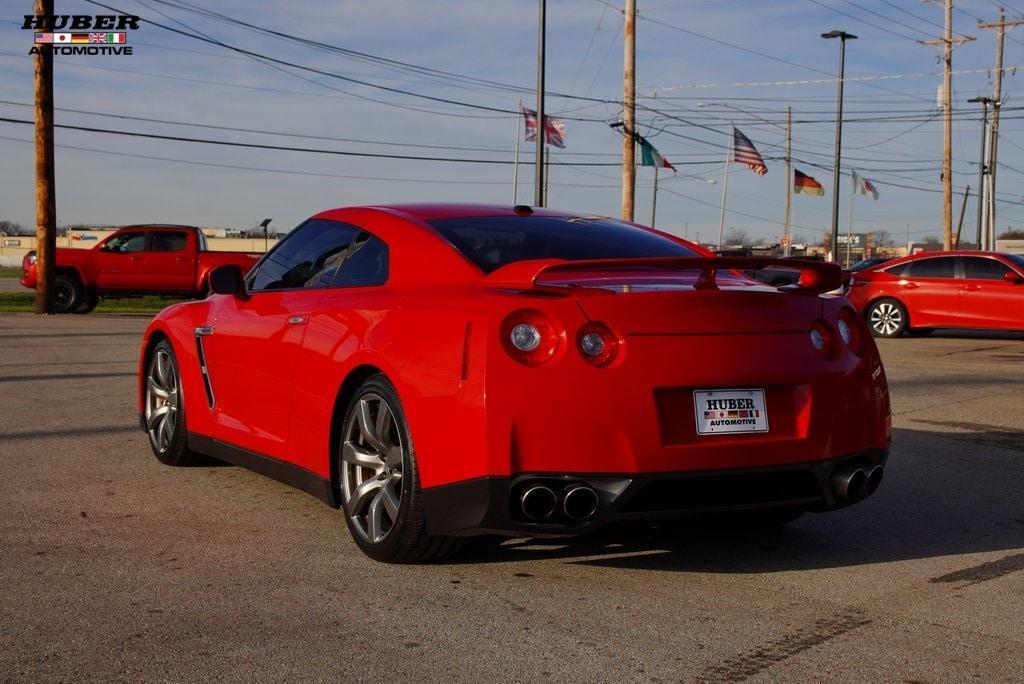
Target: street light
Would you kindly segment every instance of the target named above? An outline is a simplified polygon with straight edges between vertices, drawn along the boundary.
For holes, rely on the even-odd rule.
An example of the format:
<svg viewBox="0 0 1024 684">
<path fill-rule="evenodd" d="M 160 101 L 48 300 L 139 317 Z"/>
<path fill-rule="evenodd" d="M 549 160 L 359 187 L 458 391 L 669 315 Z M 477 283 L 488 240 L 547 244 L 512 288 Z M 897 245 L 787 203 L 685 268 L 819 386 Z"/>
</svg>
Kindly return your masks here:
<svg viewBox="0 0 1024 684">
<path fill-rule="evenodd" d="M 845 44 L 847 40 L 857 39 L 857 36 L 838 30 L 834 30 L 827 33 L 822 33 L 821 37 L 825 39 L 840 39 L 839 68 L 837 86 L 837 106 L 834 163 L 833 194 L 833 200 L 831 240 L 830 244 L 832 253 L 833 261 L 837 261 L 838 251 L 838 219 L 839 209 L 842 124 L 845 61 Z"/>
<path fill-rule="evenodd" d="M 981 140 L 980 147 L 977 197 L 976 232 L 978 249 L 984 249 L 982 242 L 983 210 L 985 198 L 985 191 L 984 178 L 986 169 L 985 160 L 987 117 L 988 105 L 996 102 L 991 98 L 979 96 L 969 99 L 968 103 L 980 103 L 982 107 L 982 115 L 980 135 Z"/>
</svg>

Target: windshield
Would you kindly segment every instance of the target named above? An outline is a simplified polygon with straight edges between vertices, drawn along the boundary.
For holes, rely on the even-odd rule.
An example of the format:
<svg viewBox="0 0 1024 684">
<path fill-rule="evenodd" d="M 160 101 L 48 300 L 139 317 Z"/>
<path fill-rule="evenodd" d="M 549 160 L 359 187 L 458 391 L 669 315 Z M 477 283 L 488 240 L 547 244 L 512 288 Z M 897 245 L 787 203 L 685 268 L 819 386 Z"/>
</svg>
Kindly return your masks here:
<svg viewBox="0 0 1024 684">
<path fill-rule="evenodd" d="M 508 264 L 525 260 L 548 258 L 572 260 L 660 257 L 697 257 L 697 252 L 666 237 L 606 218 L 592 217 L 559 217 L 508 216 L 443 219 L 428 222 L 459 251 L 486 274 Z"/>
</svg>

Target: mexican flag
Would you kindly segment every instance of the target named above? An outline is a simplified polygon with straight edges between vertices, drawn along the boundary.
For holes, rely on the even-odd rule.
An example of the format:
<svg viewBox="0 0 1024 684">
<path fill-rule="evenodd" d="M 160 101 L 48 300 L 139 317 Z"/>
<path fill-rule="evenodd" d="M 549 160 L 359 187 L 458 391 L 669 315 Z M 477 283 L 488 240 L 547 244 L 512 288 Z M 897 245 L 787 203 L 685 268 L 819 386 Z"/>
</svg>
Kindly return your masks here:
<svg viewBox="0 0 1024 684">
<path fill-rule="evenodd" d="M 671 169 L 674 173 L 677 169 L 666 159 L 646 140 L 641 140 L 642 165 Z"/>
</svg>

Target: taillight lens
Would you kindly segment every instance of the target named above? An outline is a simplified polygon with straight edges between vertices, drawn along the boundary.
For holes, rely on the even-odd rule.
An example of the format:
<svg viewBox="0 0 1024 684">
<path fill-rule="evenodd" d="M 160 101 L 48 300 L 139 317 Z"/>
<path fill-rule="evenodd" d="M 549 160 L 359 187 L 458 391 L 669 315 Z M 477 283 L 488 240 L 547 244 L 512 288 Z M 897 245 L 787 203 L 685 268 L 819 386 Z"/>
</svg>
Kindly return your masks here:
<svg viewBox="0 0 1024 684">
<path fill-rule="evenodd" d="M 852 309 L 844 307 L 840 312 L 837 327 L 840 339 L 847 345 L 854 354 L 859 355 L 862 353 L 864 346 L 864 333 L 863 324 L 860 318 Z"/>
<path fill-rule="evenodd" d="M 623 347 L 622 339 L 606 324 L 598 322 L 589 322 L 580 328 L 577 334 L 577 345 L 581 355 L 588 362 L 597 367 L 605 367 L 610 365 L 620 357 Z"/>
<path fill-rule="evenodd" d="M 508 315 L 502 324 L 500 333 L 503 346 L 512 358 L 528 366 L 538 366 L 554 358 L 559 350 L 563 333 L 545 316 L 537 310 L 520 310 Z"/>
<path fill-rule="evenodd" d="M 831 359 L 835 357 L 837 348 L 836 346 L 835 335 L 826 322 L 818 320 L 813 323 L 809 332 L 809 337 L 811 345 L 825 357 Z"/>
</svg>

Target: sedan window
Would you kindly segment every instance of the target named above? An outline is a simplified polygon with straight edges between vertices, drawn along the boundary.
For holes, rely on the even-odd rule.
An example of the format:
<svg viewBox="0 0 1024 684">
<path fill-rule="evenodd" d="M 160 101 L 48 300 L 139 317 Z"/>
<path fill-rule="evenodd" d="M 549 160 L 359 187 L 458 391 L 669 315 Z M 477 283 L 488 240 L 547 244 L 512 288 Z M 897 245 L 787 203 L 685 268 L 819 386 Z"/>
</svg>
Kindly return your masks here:
<svg viewBox="0 0 1024 684">
<path fill-rule="evenodd" d="M 1010 268 L 1004 264 L 994 259 L 979 257 L 963 257 L 964 275 L 965 279 L 978 279 L 1001 280 L 1006 273 L 1012 272 Z"/>
<path fill-rule="evenodd" d="M 924 259 L 912 262 L 912 266 L 910 270 L 910 277 L 915 278 L 929 278 L 952 279 L 955 277 L 955 257 L 938 257 Z"/>
<path fill-rule="evenodd" d="M 353 239 L 359 232 L 359 228 L 339 222 L 315 219 L 311 219 L 298 227 L 276 245 L 260 263 L 248 280 L 250 291 L 323 287 L 330 284 L 337 268 L 345 259 Z"/>
</svg>

